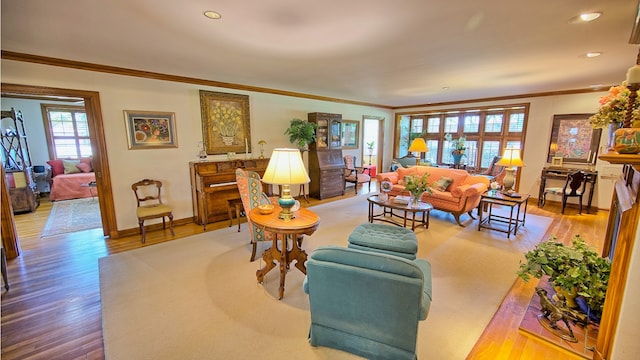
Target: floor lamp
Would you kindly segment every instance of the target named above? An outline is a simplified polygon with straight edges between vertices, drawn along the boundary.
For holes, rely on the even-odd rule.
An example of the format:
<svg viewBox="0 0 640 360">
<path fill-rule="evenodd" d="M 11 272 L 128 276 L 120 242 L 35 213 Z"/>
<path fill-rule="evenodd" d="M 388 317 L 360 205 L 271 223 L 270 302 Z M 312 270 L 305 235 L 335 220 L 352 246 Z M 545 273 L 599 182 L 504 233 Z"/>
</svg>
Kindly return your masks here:
<svg viewBox="0 0 640 360">
<path fill-rule="evenodd" d="M 419 154 L 418 158 L 416 160 L 416 165 L 419 165 L 421 157 L 421 153 L 424 152 L 428 152 L 428 148 L 424 139 L 419 137 L 414 139 L 410 146 L 408 150 L 408 152 L 418 152 Z"/>
<path fill-rule="evenodd" d="M 505 148 L 502 158 L 495 165 L 506 166 L 505 170 L 506 174 L 503 180 L 503 185 L 504 187 L 503 192 L 510 193 L 514 192 L 513 187 L 515 183 L 515 178 L 514 174 L 516 170 L 515 167 L 521 167 L 525 165 L 520 156 L 520 149 L 514 148 Z"/>
<path fill-rule="evenodd" d="M 278 148 L 274 149 L 262 179 L 263 183 L 282 185 L 282 192 L 278 201 L 282 210 L 279 215 L 279 218 L 285 221 L 289 221 L 295 217 L 291 210 L 296 200 L 291 196 L 290 189 L 291 184 L 297 185 L 310 183 L 310 179 L 306 171 L 300 151 L 301 150 L 288 148 Z"/>
</svg>

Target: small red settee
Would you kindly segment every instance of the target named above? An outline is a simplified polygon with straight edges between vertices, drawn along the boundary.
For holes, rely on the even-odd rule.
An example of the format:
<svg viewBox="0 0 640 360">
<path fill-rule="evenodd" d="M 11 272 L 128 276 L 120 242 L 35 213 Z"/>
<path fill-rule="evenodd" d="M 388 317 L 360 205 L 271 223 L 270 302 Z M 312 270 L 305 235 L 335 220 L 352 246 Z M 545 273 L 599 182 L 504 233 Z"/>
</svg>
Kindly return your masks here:
<svg viewBox="0 0 640 360">
<path fill-rule="evenodd" d="M 47 162 L 49 166 L 47 175 L 49 180 L 51 190 L 48 198 L 53 201 L 92 197 L 96 195 L 95 189 L 89 186 L 90 183 L 95 183 L 95 175 L 91 163 L 91 158 L 82 158 L 77 160 L 68 159 L 64 159 L 51 160 Z"/>
</svg>

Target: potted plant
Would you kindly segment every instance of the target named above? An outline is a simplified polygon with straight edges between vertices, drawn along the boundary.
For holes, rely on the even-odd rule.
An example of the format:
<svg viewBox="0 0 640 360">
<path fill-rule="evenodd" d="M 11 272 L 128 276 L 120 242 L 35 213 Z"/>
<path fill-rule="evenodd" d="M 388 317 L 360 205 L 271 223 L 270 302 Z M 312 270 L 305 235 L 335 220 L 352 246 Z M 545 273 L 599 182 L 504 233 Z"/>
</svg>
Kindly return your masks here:
<svg viewBox="0 0 640 360">
<path fill-rule="evenodd" d="M 604 303 L 611 267 L 610 260 L 602 257 L 586 244 L 585 240 L 579 235 L 575 235 L 572 239 L 572 245 L 565 245 L 556 241 L 555 235 L 539 244 L 532 250 L 525 253 L 526 262 L 521 261 L 517 275 L 526 282 L 532 277 L 539 279 L 544 276 L 549 276 L 549 280 L 557 290 L 563 290 L 584 298 L 592 312 L 600 315 Z M 577 308 L 577 304 L 567 297 L 567 305 Z"/>
<path fill-rule="evenodd" d="M 290 127 L 285 131 L 285 135 L 289 135 L 289 141 L 297 146 L 301 150 L 308 150 L 308 145 L 316 140 L 316 129 L 317 125 L 314 123 L 295 118 L 290 121 Z"/>
</svg>

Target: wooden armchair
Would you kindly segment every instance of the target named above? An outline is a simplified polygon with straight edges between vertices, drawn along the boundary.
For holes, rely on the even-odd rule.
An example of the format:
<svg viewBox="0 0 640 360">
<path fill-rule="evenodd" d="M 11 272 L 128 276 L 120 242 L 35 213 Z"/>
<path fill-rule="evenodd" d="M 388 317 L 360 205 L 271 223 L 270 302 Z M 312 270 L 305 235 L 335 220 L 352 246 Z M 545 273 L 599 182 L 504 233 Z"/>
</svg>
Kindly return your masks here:
<svg viewBox="0 0 640 360">
<path fill-rule="evenodd" d="M 369 190 L 370 191 L 371 176 L 367 172 L 369 171 L 363 167 L 355 167 L 355 156 L 347 155 L 344 157 L 345 167 L 344 171 L 345 187 L 347 182 L 355 184 L 354 190 L 357 195 L 357 190 L 358 184 L 368 183 Z"/>
</svg>

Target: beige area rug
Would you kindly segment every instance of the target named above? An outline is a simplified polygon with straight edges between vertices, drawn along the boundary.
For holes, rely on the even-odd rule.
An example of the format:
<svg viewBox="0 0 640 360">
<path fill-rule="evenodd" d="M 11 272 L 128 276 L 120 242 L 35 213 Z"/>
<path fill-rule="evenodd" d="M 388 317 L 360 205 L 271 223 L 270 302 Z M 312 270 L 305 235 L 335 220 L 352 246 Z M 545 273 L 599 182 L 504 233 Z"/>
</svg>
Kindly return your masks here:
<svg viewBox="0 0 640 360">
<path fill-rule="evenodd" d="M 73 232 L 102 227 L 99 205 L 98 199 L 85 198 L 59 201 L 54 201 L 47 222 L 41 235 L 43 237 Z"/>
<path fill-rule="evenodd" d="M 354 359 L 354 355 L 323 347 L 312 348 L 307 341 L 310 319 L 308 298 L 302 290 L 303 274 L 293 267 L 286 276 L 284 299 L 277 301 L 279 282 L 278 266 L 268 273 L 263 284 L 256 283 L 255 272 L 265 264 L 261 261 L 249 262 L 248 230 L 244 225 L 241 234 L 232 227 L 106 257 L 99 260 L 105 354 L 108 359 Z M 451 215 L 433 210 L 429 229 L 416 229 L 419 242 L 419 255 L 432 263 L 433 300 L 428 318 L 420 324 L 417 354 L 420 359 L 465 359 L 516 279 L 515 273 L 523 253 L 542 239 L 551 222 L 550 218 L 529 215 L 524 229 L 508 241 L 506 234 L 487 230 L 477 231 L 477 220 L 465 228 L 457 226 Z M 348 234 L 358 225 L 367 221 L 367 198 L 361 196 L 312 207 L 320 215 L 321 223 L 316 233 L 304 240 L 303 247 L 309 254 L 317 247 L 329 244 L 346 246 Z"/>
</svg>

